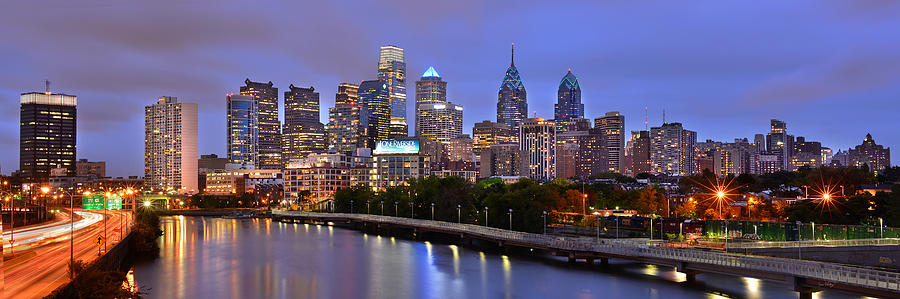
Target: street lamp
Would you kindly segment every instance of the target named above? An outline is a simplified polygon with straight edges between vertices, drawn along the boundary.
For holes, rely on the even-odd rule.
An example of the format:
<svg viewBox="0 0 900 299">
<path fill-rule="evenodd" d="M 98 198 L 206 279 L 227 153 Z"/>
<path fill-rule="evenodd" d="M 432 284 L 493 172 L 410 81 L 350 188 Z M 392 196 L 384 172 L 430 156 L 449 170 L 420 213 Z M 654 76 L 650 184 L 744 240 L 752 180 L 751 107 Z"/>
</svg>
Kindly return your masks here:
<svg viewBox="0 0 900 299">
<path fill-rule="evenodd" d="M 488 227 L 488 212 L 489 208 L 488 207 L 484 207 L 485 213 L 485 226 Z"/>
<path fill-rule="evenodd" d="M 543 211 L 542 213 L 543 227 L 543 234 L 546 234 L 546 229 L 547 225 L 546 223 L 547 211 Z"/>
<path fill-rule="evenodd" d="M 399 217 L 398 208 L 398 203 L 399 205 L 398 201 L 396 201 L 394 202 L 395 208 L 395 216 L 398 217 Z"/>
<path fill-rule="evenodd" d="M 583 194 L 583 214 L 587 215 L 586 210 L 586 204 L 587 194 Z"/>
<path fill-rule="evenodd" d="M 382 201 L 384 200 L 380 201 L 381 207 L 381 215 L 384 216 L 384 209 L 383 204 L 384 206 L 384 201 Z"/>
<path fill-rule="evenodd" d="M 509 216 L 509 230 L 512 230 L 512 216 L 513 210 L 511 207 L 509 210 L 508 208 Z"/>
<path fill-rule="evenodd" d="M 597 224 L 597 239 L 599 242 L 600 236 L 600 221 L 599 212 L 596 212 L 592 213 L 596 216 Z M 545 230 L 546 228 L 546 223 L 545 225 Z M 544 213 L 546 214 L 546 210 Z"/>
<path fill-rule="evenodd" d="M 431 203 L 431 220 L 434 221 L 435 219 L 434 212 L 434 208 L 435 204 L 433 203 Z"/>
<path fill-rule="evenodd" d="M 414 219 L 414 206 L 413 202 L 410 202 L 411 214 L 411 218 Z"/>
<path fill-rule="evenodd" d="M 457 206 L 458 218 L 458 223 L 461 223 L 461 205 L 458 204 Z"/>
<path fill-rule="evenodd" d="M 880 238 L 884 239 L 883 230 L 884 226 L 883 224 L 883 220 L 880 216 L 879 218 L 880 228 Z"/>
<path fill-rule="evenodd" d="M 350 214 L 354 213 L 353 212 L 353 208 L 354 200 L 350 200 L 350 206 L 351 204 L 350 210 Z"/>
</svg>

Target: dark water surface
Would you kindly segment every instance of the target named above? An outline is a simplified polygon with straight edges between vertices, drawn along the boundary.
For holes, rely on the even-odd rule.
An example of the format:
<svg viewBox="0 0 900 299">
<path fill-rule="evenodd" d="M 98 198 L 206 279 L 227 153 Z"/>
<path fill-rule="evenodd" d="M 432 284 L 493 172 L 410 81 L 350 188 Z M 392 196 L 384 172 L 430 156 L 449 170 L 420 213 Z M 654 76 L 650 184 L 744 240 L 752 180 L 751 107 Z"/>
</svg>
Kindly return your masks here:
<svg viewBox="0 0 900 299">
<path fill-rule="evenodd" d="M 242 220 L 176 216 L 162 218 L 161 257 L 153 262 L 137 265 L 133 274 L 139 286 L 152 288 L 149 298 L 486 298 L 708 298 L 725 297 L 748 298 L 797 298 L 797 294 L 784 284 L 767 281 L 710 274 L 702 274 L 697 277 L 704 285 L 684 285 L 684 276 L 669 268 L 612 260 L 608 268 L 571 266 L 561 259 L 541 256 L 509 256 L 444 244 L 415 242 L 397 238 L 369 235 L 356 231 L 326 226 L 281 223 L 263 219 Z M 846 294 L 832 292 L 819 292 L 813 298 L 852 298 Z"/>
</svg>

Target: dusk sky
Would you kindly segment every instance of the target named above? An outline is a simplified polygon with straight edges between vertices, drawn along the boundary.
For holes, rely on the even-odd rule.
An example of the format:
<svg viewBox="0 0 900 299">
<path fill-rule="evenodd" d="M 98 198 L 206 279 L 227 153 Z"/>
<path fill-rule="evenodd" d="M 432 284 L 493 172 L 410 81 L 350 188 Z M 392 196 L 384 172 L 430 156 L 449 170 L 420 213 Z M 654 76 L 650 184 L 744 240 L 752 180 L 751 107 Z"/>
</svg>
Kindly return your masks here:
<svg viewBox="0 0 900 299">
<path fill-rule="evenodd" d="M 626 115 L 626 131 L 644 129 L 644 106 L 649 108 L 649 126 L 661 125 L 663 108 L 668 122 L 680 122 L 698 133 L 698 140 L 730 141 L 767 132 L 770 118 L 785 120 L 790 134 L 821 142 L 836 151 L 858 145 L 869 132 L 878 143 L 893 148 L 893 165 L 900 161 L 900 102 L 900 0 L 814 1 L 663 1 L 653 4 L 643 1 L 308 1 L 60 1 L 3 1 L 0 16 L 0 166 L 4 175 L 18 169 L 19 94 L 44 89 L 43 79 L 51 80 L 51 92 L 78 95 L 78 158 L 106 161 L 108 176 L 143 175 L 143 107 L 154 103 L 159 96 L 176 96 L 181 101 L 200 103 L 200 154 L 225 154 L 225 93 L 237 93 L 245 78 L 263 82 L 272 81 L 279 89 L 280 102 L 289 85 L 312 86 L 320 93 L 322 123 L 326 123 L 338 84 L 376 78 L 378 46 L 392 44 L 406 49 L 409 124 L 412 128 L 415 82 L 430 65 L 448 82 L 448 100 L 464 105 L 464 132 L 470 135 L 473 122 L 495 120 L 497 93 L 510 59 L 510 43 L 516 43 L 516 62 L 528 94 L 529 114 L 552 119 L 558 83 L 570 67 L 579 80 L 587 117 L 594 118 L 612 110 Z"/>
</svg>

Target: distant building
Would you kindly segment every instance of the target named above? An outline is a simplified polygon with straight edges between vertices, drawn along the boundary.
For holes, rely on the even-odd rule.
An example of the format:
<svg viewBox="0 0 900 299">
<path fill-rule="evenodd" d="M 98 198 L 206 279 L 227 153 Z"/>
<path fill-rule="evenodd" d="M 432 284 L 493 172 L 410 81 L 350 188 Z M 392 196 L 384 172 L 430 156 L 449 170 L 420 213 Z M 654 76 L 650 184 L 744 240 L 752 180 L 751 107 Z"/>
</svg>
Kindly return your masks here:
<svg viewBox="0 0 900 299">
<path fill-rule="evenodd" d="M 281 153 L 282 149 L 281 132 L 281 124 L 279 118 L 279 112 L 278 89 L 274 87 L 271 81 L 267 83 L 255 82 L 245 79 L 245 86 L 241 86 L 240 91 L 241 95 L 250 96 L 256 100 L 257 112 L 257 125 L 258 137 L 256 146 L 258 154 L 258 160 L 255 166 L 260 169 L 281 169 L 282 161 Z"/>
<path fill-rule="evenodd" d="M 258 101 L 252 96 L 230 94 L 226 96 L 227 129 L 226 134 L 226 151 L 228 155 L 229 163 L 245 165 L 245 168 L 256 168 L 259 162 L 259 152 L 258 145 L 259 133 L 258 114 L 259 110 L 257 105 Z"/>
<path fill-rule="evenodd" d="M 480 157 L 482 151 L 488 149 L 491 145 L 498 144 L 511 143 L 511 136 L 513 133 L 508 124 L 493 122 L 486 120 L 485 121 L 473 124 L 473 150 L 478 157 Z"/>
<path fill-rule="evenodd" d="M 416 117 L 419 133 L 418 137 L 425 138 L 435 142 L 446 144 L 452 139 L 462 134 L 463 120 L 463 107 L 452 103 L 439 103 L 435 104 L 420 104 L 418 108 Z"/>
<path fill-rule="evenodd" d="M 32 92 L 20 94 L 20 104 L 19 169 L 21 178 L 27 183 L 40 183 L 49 181 L 50 169 L 60 166 L 66 169 L 66 176 L 74 176 L 76 172 L 76 114 L 77 96 L 71 95 L 50 93 L 49 90 L 45 92 Z"/>
<path fill-rule="evenodd" d="M 397 117 L 392 117 L 390 120 L 389 131 L 389 135 L 388 140 L 398 140 L 405 139 L 409 138 L 408 133 L 408 124 L 406 123 L 406 119 Z"/>
<path fill-rule="evenodd" d="M 319 120 L 319 93 L 315 91 L 313 87 L 301 88 L 290 85 L 289 90 L 284 93 L 285 109 L 285 117 L 282 135 L 282 158 L 286 161 L 302 158 L 315 153 L 325 153 L 327 146 L 325 127 Z"/>
<path fill-rule="evenodd" d="M 456 176 L 461 178 L 471 183 L 475 183 L 477 179 L 477 172 L 470 170 L 435 170 L 431 172 L 431 175 L 435 176 L 439 178 L 447 178 L 452 176 Z"/>
<path fill-rule="evenodd" d="M 198 181 L 198 107 L 196 103 L 190 103 L 178 102 L 176 97 L 160 97 L 154 105 L 145 106 L 145 151 L 144 172 L 145 186 L 148 191 L 155 192 L 162 191 L 167 192 L 172 191 L 184 194 L 193 194 L 199 192 L 200 188 Z"/>
<path fill-rule="evenodd" d="M 458 136 L 449 140 L 446 146 L 447 153 L 447 157 L 449 161 L 458 161 L 475 162 L 475 156 L 473 150 L 473 139 L 467 134 L 462 134 Z"/>
<path fill-rule="evenodd" d="M 823 163 L 822 156 L 822 147 L 820 142 L 812 141 L 806 141 L 804 136 L 797 136 L 793 144 L 793 149 L 789 164 L 789 170 L 794 171 L 804 166 L 812 168 L 820 167 Z"/>
<path fill-rule="evenodd" d="M 650 147 L 651 169 L 654 174 L 677 175 L 682 176 L 691 175 L 697 171 L 698 167 L 695 160 L 695 154 L 696 132 L 684 129 L 681 123 L 665 123 L 661 126 L 657 127 L 652 127 L 650 133 L 651 142 Z"/>
<path fill-rule="evenodd" d="M 516 130 L 523 120 L 527 118 L 528 109 L 527 98 L 527 94 L 517 69 L 514 64 L 514 48 L 511 57 L 511 63 L 506 72 L 505 76 L 498 93 L 497 114 L 497 122 L 505 124 Z"/>
<path fill-rule="evenodd" d="M 215 154 L 209 154 L 205 155 L 201 155 L 198 161 L 198 169 L 226 169 L 226 164 L 230 161 L 226 158 L 222 158 Z"/>
<path fill-rule="evenodd" d="M 415 139 L 407 140 L 385 140 L 377 141 L 376 146 L 373 152 L 373 162 L 372 166 L 373 170 L 374 178 L 372 183 L 375 188 L 382 190 L 387 187 L 405 185 L 409 179 L 425 177 L 431 173 L 430 162 L 429 156 L 420 152 L 419 140 Z"/>
<path fill-rule="evenodd" d="M 625 129 L 625 117 L 617 111 L 608 112 L 603 116 L 595 119 L 595 127 L 604 131 L 605 139 L 605 145 L 608 153 L 607 157 L 609 166 L 606 171 L 618 173 L 624 173 L 624 169 L 628 168 L 624 165 Z"/>
<path fill-rule="evenodd" d="M 576 173 L 576 177 L 583 178 L 588 178 L 601 173 L 608 172 L 609 167 L 608 158 L 608 151 L 606 147 L 607 137 L 605 134 L 606 131 L 601 128 L 591 128 L 586 135 L 579 136 L 578 146 L 578 150 L 575 157 L 577 166 Z"/>
<path fill-rule="evenodd" d="M 770 124 L 770 131 L 766 136 L 766 154 L 770 155 L 774 155 L 778 157 L 779 170 L 790 170 L 790 157 L 792 153 L 794 138 L 794 136 L 787 134 L 785 122 L 775 119 L 771 119 Z"/>
<path fill-rule="evenodd" d="M 357 102 L 357 97 L 358 85 L 346 83 L 341 83 L 338 87 L 338 91 L 335 96 L 336 103 L 334 107 L 329 109 L 329 122 L 326 127 L 329 152 L 351 152 L 359 148 L 367 147 L 368 132 L 369 124 L 369 117 L 365 108 Z"/>
<path fill-rule="evenodd" d="M 554 119 L 557 123 L 565 123 L 573 119 L 582 118 L 584 117 L 584 105 L 581 101 L 581 92 L 580 85 L 575 75 L 573 75 L 570 69 L 560 82 L 557 95 L 557 104 L 555 104 Z M 569 127 L 565 126 L 557 126 L 558 131 L 567 131 Z"/>
<path fill-rule="evenodd" d="M 862 144 L 848 150 L 847 159 L 850 166 L 862 167 L 863 165 L 867 166 L 869 170 L 878 173 L 891 166 L 890 159 L 890 148 L 885 148 L 884 146 L 876 144 L 871 134 L 867 134 Z"/>
<path fill-rule="evenodd" d="M 439 75 L 433 67 L 429 67 L 422 76 L 419 81 L 416 81 L 416 109 L 415 132 L 416 136 L 420 136 L 421 132 L 420 125 L 422 121 L 418 119 L 419 115 L 418 107 L 423 104 L 440 104 L 447 103 L 447 82 L 443 81 Z"/>
<path fill-rule="evenodd" d="M 652 170 L 652 165 L 650 157 L 650 148 L 651 140 L 649 131 L 632 131 L 632 163 L 631 167 L 633 176 L 642 173 L 650 173 Z"/>
<path fill-rule="evenodd" d="M 577 158 L 580 146 L 580 142 L 584 139 L 582 137 L 589 134 L 589 130 L 570 130 L 562 132 L 557 131 L 556 136 L 556 154 L 557 172 L 556 176 L 562 178 L 570 178 L 578 176 L 579 173 L 578 168 L 579 167 Z"/>
<path fill-rule="evenodd" d="M 85 159 L 79 159 L 76 163 L 77 175 L 75 176 L 82 177 L 102 178 L 106 177 L 106 161 L 100 161 L 92 162 Z"/>
<path fill-rule="evenodd" d="M 380 47 L 378 69 L 377 78 L 386 84 L 385 88 L 389 94 L 390 114 L 388 117 L 394 117 L 406 120 L 406 66 L 404 56 L 404 49 L 391 45 Z"/>
<path fill-rule="evenodd" d="M 364 107 L 369 118 L 368 139 L 368 143 L 367 147 L 373 148 L 377 140 L 390 140 L 391 103 L 391 94 L 385 81 L 379 80 L 364 81 L 359 85 L 358 94 L 359 103 Z"/>
<path fill-rule="evenodd" d="M 519 140 L 520 150 L 522 151 L 525 175 L 535 180 L 544 181 L 548 181 L 556 178 L 556 134 L 554 124 L 541 118 L 527 118 L 521 124 L 520 128 Z"/>
<path fill-rule="evenodd" d="M 507 143 L 505 144 L 496 144 L 490 145 L 487 149 L 483 150 L 480 157 L 481 161 L 481 165 L 480 176 L 483 178 L 497 176 L 519 176 L 523 173 L 522 169 L 524 164 L 522 152 L 517 144 Z"/>
</svg>

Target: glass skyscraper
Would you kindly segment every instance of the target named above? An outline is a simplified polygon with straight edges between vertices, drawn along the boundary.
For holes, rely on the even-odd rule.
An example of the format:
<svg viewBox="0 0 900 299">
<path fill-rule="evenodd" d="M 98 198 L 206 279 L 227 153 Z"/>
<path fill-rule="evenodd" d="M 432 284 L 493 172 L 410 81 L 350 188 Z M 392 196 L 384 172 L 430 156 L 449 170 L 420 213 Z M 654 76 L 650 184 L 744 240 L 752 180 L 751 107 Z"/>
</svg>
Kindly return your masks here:
<svg viewBox="0 0 900 299">
<path fill-rule="evenodd" d="M 319 120 L 319 94 L 313 87 L 303 88 L 290 85 L 289 90 L 284 93 L 285 109 L 285 119 L 282 134 L 282 157 L 285 163 L 290 160 L 303 158 L 313 153 L 324 153 L 327 147 L 324 126 Z"/>
<path fill-rule="evenodd" d="M 580 118 L 584 118 L 584 106 L 581 100 L 581 90 L 576 76 L 572 74 L 571 69 L 570 69 L 560 82 L 558 90 L 558 103 L 554 105 L 555 111 L 554 115 L 556 123 L 566 122 L 572 119 Z"/>
<path fill-rule="evenodd" d="M 257 100 L 258 116 L 258 131 L 259 133 L 257 147 L 259 157 L 258 163 L 256 167 L 262 169 L 281 169 L 281 127 L 279 119 L 279 115 L 278 88 L 273 87 L 272 81 L 265 83 L 255 82 L 245 79 L 245 86 L 240 87 L 240 94 L 251 96 Z"/>
<path fill-rule="evenodd" d="M 257 101 L 253 96 L 245 95 L 232 95 L 230 94 L 226 96 L 227 130 L 227 150 L 229 163 L 241 164 L 243 168 L 256 168 L 259 158 L 258 140 L 259 138 L 259 128 L 258 121 L 259 119 Z"/>
<path fill-rule="evenodd" d="M 387 140 L 390 138 L 391 102 L 389 90 L 385 81 L 381 80 L 368 80 L 363 82 L 359 85 L 358 94 L 358 98 L 360 103 L 366 110 L 369 120 L 369 134 L 368 147 L 374 148 L 374 142 L 380 140 Z"/>
<path fill-rule="evenodd" d="M 497 122 L 506 124 L 513 128 L 518 127 L 523 120 L 527 117 L 527 97 L 525 88 L 522 82 L 517 69 L 514 64 L 514 47 L 511 58 L 511 63 L 507 70 L 498 94 L 497 113 Z"/>
<path fill-rule="evenodd" d="M 406 66 L 404 58 L 404 50 L 396 46 L 390 45 L 380 47 L 378 70 L 377 79 L 384 81 L 387 87 L 388 93 L 390 94 L 391 112 L 391 117 L 406 119 Z"/>
</svg>

